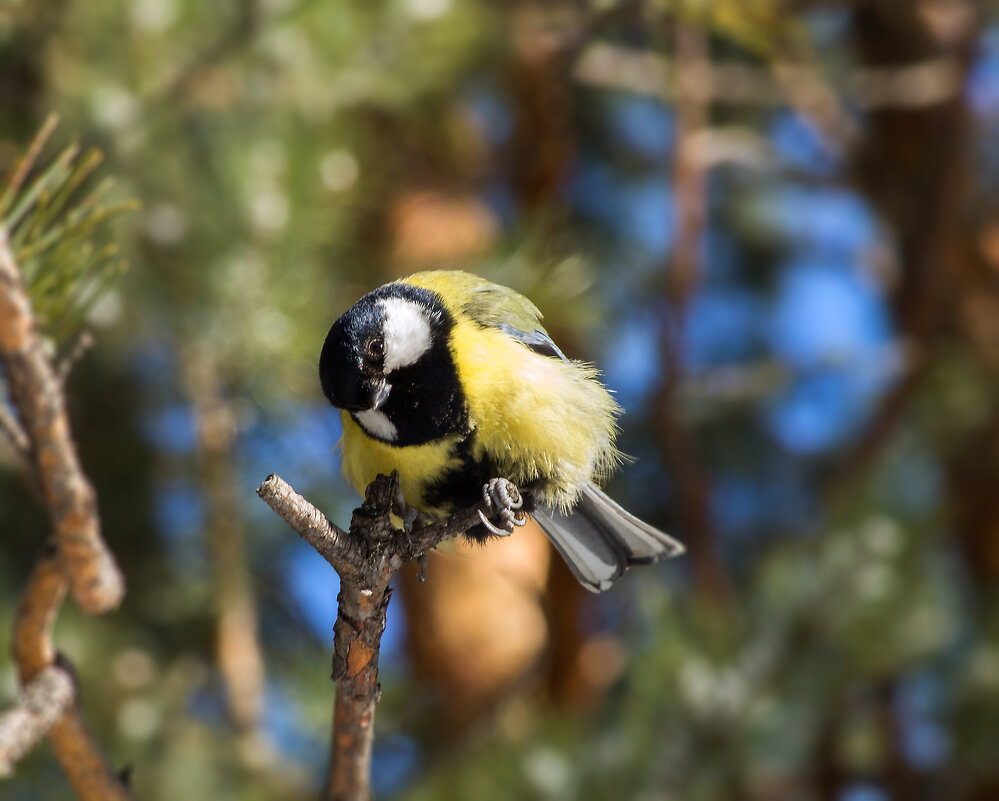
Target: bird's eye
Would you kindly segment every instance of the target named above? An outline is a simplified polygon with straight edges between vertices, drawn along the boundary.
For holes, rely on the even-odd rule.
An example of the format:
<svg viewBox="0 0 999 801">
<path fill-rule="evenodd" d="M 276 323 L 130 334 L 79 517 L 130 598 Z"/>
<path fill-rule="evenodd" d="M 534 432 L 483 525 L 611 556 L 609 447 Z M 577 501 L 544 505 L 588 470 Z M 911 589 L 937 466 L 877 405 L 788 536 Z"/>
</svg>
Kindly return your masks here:
<svg viewBox="0 0 999 801">
<path fill-rule="evenodd" d="M 368 355 L 374 357 L 379 357 L 383 355 L 384 351 L 384 342 L 382 338 L 378 337 L 373 337 L 366 342 L 365 349 Z"/>
</svg>

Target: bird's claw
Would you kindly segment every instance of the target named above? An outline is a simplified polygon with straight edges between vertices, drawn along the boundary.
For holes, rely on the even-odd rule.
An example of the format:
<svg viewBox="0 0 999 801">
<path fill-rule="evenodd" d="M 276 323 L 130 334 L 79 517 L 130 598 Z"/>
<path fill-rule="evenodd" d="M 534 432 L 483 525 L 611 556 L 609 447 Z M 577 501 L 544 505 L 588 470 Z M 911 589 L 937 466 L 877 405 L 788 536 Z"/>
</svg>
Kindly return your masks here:
<svg viewBox="0 0 999 801">
<path fill-rule="evenodd" d="M 511 535 L 514 528 L 505 529 L 501 529 L 491 522 L 488 519 L 480 509 L 478 513 L 483 527 L 496 536 L 505 537 Z"/>
<path fill-rule="evenodd" d="M 393 492 L 393 510 L 403 522 L 404 531 L 408 537 L 412 532 L 414 527 L 417 522 L 424 524 L 429 523 L 431 519 L 414 507 L 409 505 L 406 501 L 401 488 L 401 484 L 397 472 L 393 470 L 392 477 L 394 483 Z"/>
<path fill-rule="evenodd" d="M 501 526 L 494 525 L 480 509 L 478 512 L 482 525 L 494 535 L 503 537 L 510 536 L 516 527 L 526 526 L 527 516 L 522 512 L 516 514 L 517 510 L 521 510 L 523 506 L 523 498 L 517 486 L 505 478 L 494 478 L 483 485 L 482 495 L 486 508 L 495 512 Z"/>
<path fill-rule="evenodd" d="M 401 482 L 398 470 L 393 470 L 390 476 L 392 483 L 393 499 L 397 509 L 405 511 L 408 507 L 401 487 Z"/>
</svg>

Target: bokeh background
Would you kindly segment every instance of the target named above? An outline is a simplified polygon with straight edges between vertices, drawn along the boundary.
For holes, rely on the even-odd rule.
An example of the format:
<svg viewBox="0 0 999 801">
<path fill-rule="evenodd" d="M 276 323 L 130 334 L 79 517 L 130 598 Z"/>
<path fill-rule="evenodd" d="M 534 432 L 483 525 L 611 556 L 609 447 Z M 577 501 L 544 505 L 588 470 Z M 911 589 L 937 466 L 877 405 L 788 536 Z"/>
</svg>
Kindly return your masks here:
<svg viewBox="0 0 999 801">
<path fill-rule="evenodd" d="M 400 576 L 384 645 L 373 776 L 379 798 L 901 801 L 999 799 L 999 196 L 999 8 L 970 0 L 620 0 L 532 1 L 110 0 L 99 3 L 6 1 L 0 8 L 0 170 L 6 172 L 50 111 L 62 118 L 45 158 L 75 139 L 106 154 L 94 179 L 114 177 L 113 199 L 142 202 L 95 233 L 130 267 L 101 296 L 84 324 L 96 339 L 67 385 L 83 466 L 97 485 L 106 537 L 125 570 L 130 591 L 120 611 L 96 620 L 65 609 L 56 639 L 78 668 L 85 709 L 114 764 L 127 765 L 142 799 L 313 799 L 326 763 L 333 689 L 328 677 L 337 584 L 326 564 L 254 496 L 261 479 L 276 471 L 343 524 L 357 499 L 338 476 L 338 419 L 320 395 L 314 364 L 330 322 L 369 289 L 427 266 L 468 268 L 530 295 L 566 353 L 598 363 L 625 408 L 620 445 L 634 457 L 609 487 L 622 504 L 689 544 L 682 561 L 633 571 L 605 596 L 586 595 L 535 531 L 478 549 L 451 547 L 431 559 L 427 583 Z M 0 709 L 17 699 L 8 639 L 18 595 L 47 534 L 46 516 L 14 451 L 0 443 Z M 71 793 L 44 744 L 0 788 L 4 801 L 64 799 Z M 72 334 L 51 332 L 56 348 L 71 348 Z"/>
</svg>

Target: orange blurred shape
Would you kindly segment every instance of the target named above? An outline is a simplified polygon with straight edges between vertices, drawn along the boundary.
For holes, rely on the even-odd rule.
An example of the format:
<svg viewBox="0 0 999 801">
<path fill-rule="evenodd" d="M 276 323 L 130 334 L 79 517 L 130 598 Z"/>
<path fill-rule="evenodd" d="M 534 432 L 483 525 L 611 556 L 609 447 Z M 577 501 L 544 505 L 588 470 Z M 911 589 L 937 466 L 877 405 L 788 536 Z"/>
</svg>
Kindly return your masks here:
<svg viewBox="0 0 999 801">
<path fill-rule="evenodd" d="M 446 266 L 447 262 L 471 257 L 483 253 L 493 244 L 500 227 L 495 216 L 482 200 L 470 192 L 447 192 L 435 189 L 405 190 L 396 196 L 389 214 L 389 223 L 391 234 L 391 259 L 397 266 L 407 268 L 433 266 Z"/>
<path fill-rule="evenodd" d="M 993 365 L 999 365 L 999 302 L 995 296 L 984 292 L 969 292 L 964 297 L 960 305 L 961 317 L 965 330 L 979 349 L 979 353 Z"/>
<path fill-rule="evenodd" d="M 992 271 L 999 273 L 999 222 L 994 222 L 984 227 L 979 236 L 979 244 L 980 252 L 984 257 Z"/>
<path fill-rule="evenodd" d="M 448 544 L 448 551 L 430 553 L 426 582 L 420 584 L 414 564 L 398 574 L 407 617 L 410 655 L 416 677 L 426 682 L 441 705 L 445 727 L 451 734 L 462 730 L 491 709 L 526 676 L 537 671 L 548 642 L 548 626 L 542 600 L 553 553 L 543 533 L 532 521 L 508 538 L 492 540 L 482 547 L 462 540 Z"/>
</svg>

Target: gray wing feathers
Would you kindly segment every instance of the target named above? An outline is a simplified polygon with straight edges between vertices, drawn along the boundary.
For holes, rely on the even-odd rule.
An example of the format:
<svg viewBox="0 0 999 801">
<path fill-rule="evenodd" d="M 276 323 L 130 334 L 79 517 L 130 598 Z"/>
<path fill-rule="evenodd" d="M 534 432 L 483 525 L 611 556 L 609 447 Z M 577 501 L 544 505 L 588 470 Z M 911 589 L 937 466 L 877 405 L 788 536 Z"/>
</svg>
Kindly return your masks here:
<svg viewBox="0 0 999 801">
<path fill-rule="evenodd" d="M 577 520 L 554 509 L 538 508 L 532 514 L 535 519 L 583 586 L 593 592 L 601 592 L 609 588 L 616 579 L 622 575 L 626 566 L 626 558 L 613 541 L 608 541 L 599 529 L 582 516 Z"/>
<path fill-rule="evenodd" d="M 577 506 L 567 515 L 556 510 L 542 507 L 536 510 L 533 515 L 580 582 L 591 592 L 605 591 L 622 575 L 629 565 L 651 562 L 681 554 L 685 550 L 679 542 L 630 514 L 591 483 L 586 483 Z"/>
<path fill-rule="evenodd" d="M 636 517 L 624 509 L 591 483 L 587 483 L 584 487 L 577 509 L 582 511 L 584 515 L 618 538 L 627 552 L 630 564 L 657 561 L 682 554 L 685 550 L 682 544 L 673 538 Z"/>
<path fill-rule="evenodd" d="M 569 361 L 564 354 L 545 331 L 537 329 L 527 333 L 507 323 L 502 323 L 497 327 L 509 336 L 526 345 L 532 350 L 542 355 L 560 359 L 564 361 Z"/>
</svg>

